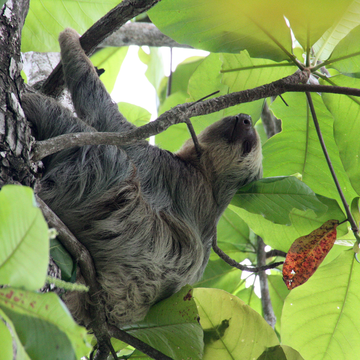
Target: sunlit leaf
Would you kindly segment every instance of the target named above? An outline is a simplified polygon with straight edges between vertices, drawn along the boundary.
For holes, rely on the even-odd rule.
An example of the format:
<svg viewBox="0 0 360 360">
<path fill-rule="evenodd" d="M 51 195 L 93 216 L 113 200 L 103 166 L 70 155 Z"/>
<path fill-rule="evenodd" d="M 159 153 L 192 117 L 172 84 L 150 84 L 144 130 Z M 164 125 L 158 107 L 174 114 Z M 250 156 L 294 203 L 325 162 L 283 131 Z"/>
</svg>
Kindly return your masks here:
<svg viewBox="0 0 360 360">
<path fill-rule="evenodd" d="M 286 298 L 289 293 L 289 291 L 286 286 L 282 278 L 282 276 L 278 275 L 268 275 L 267 277 L 270 297 L 272 305 L 276 319 L 275 330 L 280 333 L 281 325 L 281 317 L 283 305 Z M 279 260 L 283 258 L 278 258 Z"/>
<path fill-rule="evenodd" d="M 40 288 L 44 285 L 49 258 L 49 247 L 48 228 L 41 211 L 36 204 L 32 189 L 24 186 L 10 185 L 5 185 L 0 192 L 0 284 L 22 287 L 29 290 L 36 290 Z"/>
<path fill-rule="evenodd" d="M 336 228 L 339 223 L 337 220 L 329 220 L 319 228 L 307 235 L 296 239 L 288 251 L 283 268 L 283 278 L 289 290 L 305 283 L 314 273 L 333 246 L 337 236 Z"/>
<path fill-rule="evenodd" d="M 338 200 L 341 205 L 340 198 L 327 164 L 316 133 L 311 116 L 307 110 L 307 104 L 305 94 L 286 93 L 284 97 L 289 106 L 285 106 L 281 99 L 277 99 L 271 106 L 276 116 L 282 120 L 283 128 L 282 132 L 269 139 L 263 146 L 263 157 L 264 177 L 286 175 L 301 174 L 301 178 L 315 193 Z M 323 137 L 332 163 L 345 196 L 349 202 L 357 195 L 351 185 L 339 155 L 339 149 L 334 140 L 333 117 L 324 105 L 320 96 L 312 95 L 313 101 Z M 356 131 L 352 131 L 349 135 L 353 142 L 357 137 Z M 346 127 L 348 123 L 344 121 L 342 126 Z M 341 116 L 339 122 L 346 117 Z M 359 147 L 359 141 L 354 145 Z"/>
<path fill-rule="evenodd" d="M 118 105 L 119 110 L 128 121 L 139 127 L 144 125 L 150 121 L 151 115 L 149 111 L 139 106 L 132 104 L 124 102 L 119 102 Z"/>
<path fill-rule="evenodd" d="M 203 352 L 203 333 L 198 321 L 198 312 L 193 298 L 191 286 L 184 286 L 179 292 L 168 298 L 154 305 L 150 310 L 143 321 L 131 326 L 123 328 L 129 333 L 147 343 L 175 360 L 181 360 L 188 357 L 195 359 L 200 359 Z"/>
<path fill-rule="evenodd" d="M 213 289 L 198 288 L 194 290 L 194 296 L 199 312 L 201 325 L 204 330 L 205 347 L 203 360 L 224 359 L 240 359 L 245 360 L 256 359 L 264 350 L 267 347 L 278 345 L 278 340 L 274 331 L 257 312 L 252 309 L 238 298 L 228 293 L 221 290 Z"/>
<path fill-rule="evenodd" d="M 294 240 L 299 237 L 307 234 L 319 227 L 325 222 L 330 219 L 338 219 L 342 221 L 346 219 L 346 217 L 335 200 L 318 196 L 318 198 L 328 209 L 324 215 L 316 217 L 316 216 L 312 210 L 302 211 L 294 209 L 290 213 L 291 226 L 276 224 L 267 220 L 261 215 L 254 214 L 250 213 L 245 210 L 235 206 L 230 205 L 230 208 L 239 215 L 242 219 L 246 221 L 254 232 L 263 238 L 264 242 L 274 248 L 287 252 Z M 338 227 L 338 233 L 342 235 L 346 234 L 348 230 L 345 224 Z"/>
<path fill-rule="evenodd" d="M 10 340 L 10 347 L 11 345 L 10 353 L 11 357 L 9 357 L 9 359 L 16 360 L 31 360 L 24 348 L 24 347 L 19 338 L 14 325 L 9 317 L 0 309 L 0 321 L 2 324 L 4 320 L 5 321 L 7 330 L 11 335 Z M 2 334 L 1 333 L 0 339 L 0 343 L 2 346 L 1 348 L 5 355 L 7 350 L 5 345 L 4 342 L 7 341 L 7 336 Z M 13 351 L 13 343 L 15 347 L 16 345 L 16 357 L 14 356 Z M 8 330 L 11 329 L 10 331 Z"/>
<path fill-rule="evenodd" d="M 357 45 L 358 40 L 360 35 L 360 25 L 354 29 L 342 40 L 339 43 L 335 48 L 329 60 L 331 62 L 328 66 L 336 69 L 343 74 L 348 76 L 360 78 L 360 51 Z"/>
<path fill-rule="evenodd" d="M 104 84 L 108 92 L 111 93 L 115 84 L 121 65 L 124 60 L 127 53 L 128 47 L 115 48 L 113 47 L 107 47 L 109 48 L 104 48 L 92 55 L 91 58 L 92 63 L 99 69 L 103 69 L 106 71 L 99 77 Z"/>
<path fill-rule="evenodd" d="M 281 62 L 281 63 L 270 60 L 251 58 L 247 51 L 243 51 L 239 54 L 221 54 L 221 59 L 223 63 L 221 71 L 223 72 L 223 83 L 229 86 L 231 92 L 239 91 L 254 88 L 261 85 L 269 83 L 292 74 L 297 70 L 297 67 L 288 62 Z"/>
<path fill-rule="evenodd" d="M 348 7 L 343 9 L 343 13 L 341 14 L 339 19 L 326 31 L 318 41 L 314 44 L 313 49 L 316 55 L 316 58 L 322 60 L 326 60 L 330 55 L 333 50 L 337 45 L 349 32 L 353 28 L 360 24 L 360 0 L 356 0 L 349 3 Z"/>
<path fill-rule="evenodd" d="M 300 42 L 304 49 L 309 49 L 323 34 L 329 28 L 339 21 L 352 2 L 351 0 L 339 2 L 334 0 L 326 0 L 314 1 L 306 0 L 299 2 L 284 0 L 271 1 L 261 0 L 255 2 L 250 0 L 240 2 L 235 0 L 220 2 L 216 0 L 163 0 L 149 12 L 150 17 L 160 30 L 181 43 L 186 43 L 196 48 L 217 52 L 237 53 L 246 48 L 252 57 L 261 57 L 278 61 L 289 58 L 291 51 L 291 38 L 289 29 L 286 24 L 284 17 L 288 19 L 296 38 Z"/>
<path fill-rule="evenodd" d="M 265 178 L 251 183 L 239 189 L 237 193 L 234 197 L 231 203 L 232 205 L 243 208 L 249 212 L 261 215 L 268 220 L 278 224 L 291 225 L 289 214 L 293 209 L 305 210 L 310 209 L 319 215 L 325 213 L 327 209 L 318 199 L 313 191 L 301 181 L 294 177 L 276 177 L 272 178 Z"/>
<path fill-rule="evenodd" d="M 360 310 L 359 306 L 360 296 L 360 264 L 356 262 L 353 250 L 344 252 L 332 262 L 320 267 L 313 276 L 303 285 L 291 291 L 285 301 L 282 319 L 281 338 L 283 343 L 288 345 L 300 352 L 304 359 L 314 359 L 331 360 L 335 359 L 348 360 L 357 359 L 360 352 L 360 344 L 358 340 L 360 332 Z"/>
<path fill-rule="evenodd" d="M 352 187 L 356 190 L 357 194 L 360 194 L 360 144 L 359 140 L 360 128 L 360 114 L 359 107 L 360 101 L 358 98 L 341 95 L 331 94 L 324 93 L 322 97 L 326 106 L 327 106 L 334 118 L 334 135 L 335 139 L 343 166 L 351 182 Z M 344 86 L 356 88 L 360 88 L 360 79 L 351 78 L 341 75 L 331 78 L 331 81 L 338 86 Z M 342 180 L 340 182 L 342 186 L 348 188 Z M 356 195 L 348 200 L 348 201 L 353 199 Z"/>
<path fill-rule="evenodd" d="M 0 307 L 13 323 L 20 340 L 29 355 L 31 359 L 72 359 L 79 358 L 87 354 L 89 350 L 85 343 L 86 337 L 86 329 L 81 327 L 76 324 L 60 299 L 53 293 L 42 294 L 11 288 L 0 289 Z"/>
<path fill-rule="evenodd" d="M 9 329 L 5 324 L 2 317 L 3 315 L 1 311 L 0 312 L 0 338 L 1 358 L 3 360 L 13 360 L 13 351 L 12 340 L 12 336 Z M 1 7 L 1 2 L 0 5 Z"/>
<path fill-rule="evenodd" d="M 22 33 L 22 39 L 21 43 L 23 52 L 32 51 L 44 52 L 59 51 L 58 39 L 59 33 L 67 27 L 73 28 L 80 34 L 82 34 L 101 17 L 114 7 L 119 4 L 119 0 L 109 0 L 105 1 L 99 0 L 86 1 L 76 0 L 31 0 L 29 10 Z"/>
</svg>

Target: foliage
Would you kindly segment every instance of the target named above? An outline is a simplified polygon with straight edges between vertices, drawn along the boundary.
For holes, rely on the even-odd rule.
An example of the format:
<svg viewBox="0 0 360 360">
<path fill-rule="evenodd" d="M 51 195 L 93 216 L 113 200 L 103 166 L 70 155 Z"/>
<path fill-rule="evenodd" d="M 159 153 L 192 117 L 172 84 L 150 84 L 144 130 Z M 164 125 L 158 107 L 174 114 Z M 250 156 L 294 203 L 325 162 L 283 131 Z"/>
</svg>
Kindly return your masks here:
<svg viewBox="0 0 360 360">
<path fill-rule="evenodd" d="M 157 88 L 162 112 L 179 103 L 197 100 L 217 90 L 222 94 L 249 89 L 284 77 L 305 66 L 311 69 L 313 80 L 327 85 L 359 88 L 360 54 L 358 47 L 360 32 L 360 1 L 306 0 L 299 2 L 283 0 L 269 1 L 163 0 L 148 13 L 151 19 L 159 29 L 176 40 L 211 52 L 206 58 L 192 59 L 178 66 L 173 76 L 172 93 L 167 97 L 156 61 L 157 51 L 140 55 L 149 65 L 148 77 Z M 268 278 L 271 298 L 278 321 L 274 332 L 254 310 L 261 312 L 260 301 L 252 287 L 247 288 L 239 270 L 234 269 L 212 254 L 203 278 L 195 287 L 193 294 L 195 301 L 186 308 L 194 316 L 181 323 L 177 311 L 185 311 L 180 300 L 176 306 L 173 297 L 155 305 L 163 309 L 159 319 L 154 315 L 155 307 L 137 331 L 141 338 L 178 360 L 184 354 L 175 350 L 193 341 L 196 349 L 191 358 L 201 358 L 202 338 L 196 320 L 195 302 L 204 332 L 204 358 L 229 359 L 356 359 L 360 349 L 356 337 L 360 332 L 358 290 L 360 265 L 354 261 L 354 252 L 339 244 L 354 244 L 354 237 L 345 223 L 337 228 L 338 240 L 315 274 L 303 285 L 289 292 L 275 269 Z M 287 252 L 295 239 L 308 234 L 330 219 L 345 221 L 344 208 L 323 155 L 307 105 L 305 93 L 288 93 L 283 96 L 289 106 L 285 105 L 280 98 L 267 100 L 273 114 L 282 121 L 282 131 L 263 143 L 264 178 L 269 178 L 241 189 L 218 223 L 218 245 L 238 262 L 248 259 L 252 264 L 256 261 L 257 233 L 271 248 Z M 0 283 L 15 287 L 3 289 L 0 298 L 0 317 L 7 325 L 0 321 L 0 343 L 6 357 L 11 358 L 10 342 L 12 337 L 17 345 L 19 359 L 32 357 L 34 349 L 35 340 L 26 336 L 33 323 L 38 336 L 48 331 L 47 345 L 52 346 L 51 338 L 59 340 L 60 348 L 68 351 L 66 359 L 86 353 L 85 335 L 60 308 L 61 301 L 52 294 L 37 294 L 32 292 L 43 285 L 48 254 L 47 231 L 44 224 L 34 231 L 39 209 L 33 208 L 29 190 L 4 188 L 0 193 Z M 358 200 L 360 193 L 359 141 L 360 125 L 359 99 L 352 96 L 314 93 L 312 97 L 322 133 L 333 165 L 346 199 L 355 218 L 359 218 Z M 53 51 L 58 50 L 57 35 L 64 27 L 71 26 L 81 33 L 119 1 L 32 1 L 22 36 L 22 50 Z M 194 126 L 197 132 L 221 117 L 241 112 L 251 114 L 253 121 L 259 120 L 265 100 L 259 100 L 193 119 Z M 180 124 L 157 136 L 155 142 L 170 151 L 177 150 L 188 136 L 186 128 Z M 126 103 L 118 105 L 138 124 L 148 120 L 148 114 Z M 119 69 L 106 67 L 107 77 L 104 81 L 110 90 Z M 26 306 L 19 308 L 15 299 L 27 298 Z M 114 51 L 119 57 L 123 59 L 125 51 Z M 166 350 L 165 339 L 171 339 L 171 344 Z M 134 351 L 132 358 L 145 357 Z M 31 308 L 35 298 L 38 306 Z"/>
</svg>

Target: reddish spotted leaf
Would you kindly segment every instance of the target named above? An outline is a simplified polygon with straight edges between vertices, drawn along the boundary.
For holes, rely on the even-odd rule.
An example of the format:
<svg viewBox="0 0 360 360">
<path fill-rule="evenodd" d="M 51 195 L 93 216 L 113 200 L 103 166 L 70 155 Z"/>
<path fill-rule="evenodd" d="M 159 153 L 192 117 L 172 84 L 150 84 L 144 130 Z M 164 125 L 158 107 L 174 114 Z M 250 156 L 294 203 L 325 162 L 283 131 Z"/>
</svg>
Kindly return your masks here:
<svg viewBox="0 0 360 360">
<path fill-rule="evenodd" d="M 337 220 L 329 220 L 320 227 L 309 234 L 301 237 L 294 241 L 287 254 L 283 268 L 283 278 L 287 287 L 290 290 L 306 282 L 314 273 L 331 249 L 336 239 L 336 228 L 339 223 Z"/>
</svg>

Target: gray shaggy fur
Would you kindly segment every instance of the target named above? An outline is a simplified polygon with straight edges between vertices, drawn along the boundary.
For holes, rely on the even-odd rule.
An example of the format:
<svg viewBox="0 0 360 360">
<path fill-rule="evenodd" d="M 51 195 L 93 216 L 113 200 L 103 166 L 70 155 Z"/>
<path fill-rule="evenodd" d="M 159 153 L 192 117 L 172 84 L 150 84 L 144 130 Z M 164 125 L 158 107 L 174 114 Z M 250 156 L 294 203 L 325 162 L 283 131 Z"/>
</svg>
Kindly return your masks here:
<svg viewBox="0 0 360 360">
<path fill-rule="evenodd" d="M 261 151 L 259 138 L 247 115 L 241 114 L 223 119 L 206 128 L 198 137 L 202 151 L 200 156 L 196 153 L 192 140 L 188 141 L 178 153 L 174 154 L 150 145 L 145 141 L 123 147 L 109 146 L 86 146 L 62 151 L 44 160 L 45 169 L 40 196 L 55 212 L 88 249 L 93 257 L 109 320 L 118 325 L 130 324 L 143 319 L 150 307 L 158 301 L 176 292 L 185 285 L 194 283 L 200 279 L 207 263 L 217 222 L 238 188 L 261 177 Z M 53 99 L 37 94 L 25 94 L 22 99 L 23 107 L 28 118 L 36 127 L 38 140 L 72 132 L 101 131 L 125 132 L 135 128 L 120 113 L 99 79 L 93 66 L 81 48 L 78 36 L 72 29 L 66 29 L 59 37 L 65 80 L 72 97 L 77 117 Z M 72 293 L 65 300 L 78 323 L 88 324 L 90 320 L 85 306 L 90 301 L 86 294 Z"/>
</svg>

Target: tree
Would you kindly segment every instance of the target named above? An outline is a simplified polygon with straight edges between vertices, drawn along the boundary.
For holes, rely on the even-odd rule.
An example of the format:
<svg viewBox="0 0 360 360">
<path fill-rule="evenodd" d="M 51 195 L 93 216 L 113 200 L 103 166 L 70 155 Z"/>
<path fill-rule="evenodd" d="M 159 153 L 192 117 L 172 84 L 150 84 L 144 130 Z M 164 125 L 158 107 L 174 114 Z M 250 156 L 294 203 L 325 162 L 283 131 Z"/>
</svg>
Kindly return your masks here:
<svg viewBox="0 0 360 360">
<path fill-rule="evenodd" d="M 160 119 L 132 133 L 104 138 L 82 137 L 77 144 L 120 143 L 156 134 L 156 143 L 173 151 L 188 137 L 185 128 L 189 118 L 197 116 L 192 122 L 197 132 L 220 117 L 241 112 L 252 115 L 263 138 L 264 179 L 240 189 L 218 224 L 218 246 L 235 260 L 235 265 L 246 259 L 256 266 L 272 266 L 278 256 L 287 252 L 294 241 L 320 228 L 331 219 L 337 223 L 326 233 L 332 235 L 336 226 L 337 239 L 329 254 L 312 277 L 294 290 L 288 291 L 277 267 L 266 277 L 261 270 L 262 307 L 253 286 L 246 288 L 238 270 L 213 253 L 201 282 L 155 305 L 146 318 L 137 328 L 125 328 L 126 333 L 146 342 L 165 355 L 154 353 L 113 327 L 104 328 L 105 322 L 99 310 L 93 329 L 98 341 L 97 359 L 106 358 L 109 348 L 109 336 L 121 338 L 155 358 L 177 358 L 294 359 L 355 359 L 360 350 L 356 336 L 360 329 L 358 303 L 360 270 L 353 253 L 358 251 L 358 235 L 360 179 L 358 133 L 360 54 L 357 47 L 360 31 L 359 5 L 353 1 L 292 2 L 281 0 L 275 2 L 176 0 L 163 0 L 147 13 L 151 20 L 162 32 L 178 42 L 210 51 L 210 56 L 190 60 L 180 65 L 172 75 L 171 89 L 166 89 L 167 79 L 154 80 L 154 49 L 148 56 L 141 54 L 148 62 L 148 73 L 159 94 Z M 79 358 L 89 352 L 87 332 L 75 324 L 65 312 L 57 295 L 35 293 L 44 283 L 47 264 L 48 232 L 40 211 L 33 206 L 31 188 L 6 186 L 0 192 L 0 273 L 0 283 L 10 285 L 0 290 L 0 342 L 6 358 Z M 0 63 L 1 70 L 0 119 L 0 185 L 19 184 L 35 187 L 40 159 L 54 150 L 54 143 L 35 143 L 21 109 L 20 94 L 23 88 L 20 72 L 20 35 L 29 5 L 26 0 L 15 2 L 8 0 L 1 10 Z M 156 1 L 124 1 L 106 15 L 117 2 L 113 1 L 101 6 L 102 21 L 93 25 L 100 15 L 96 1 L 86 3 L 53 1 L 50 9 L 40 1 L 32 0 L 21 38 L 22 51 L 57 51 L 57 34 L 68 25 L 83 33 L 91 26 L 82 39 L 82 44 L 89 54 L 114 30 L 133 17 L 149 9 Z M 104 82 L 110 89 L 115 75 L 100 61 L 111 54 L 117 59 L 124 57 L 124 51 L 105 48 L 95 54 L 94 63 L 106 68 Z M 86 255 L 85 249 L 70 246 L 71 234 L 66 234 L 55 218 L 42 207 L 48 221 L 65 239 L 65 247 L 78 259 Z M 61 88 L 61 70 L 57 69 L 42 86 L 42 92 L 56 94 Z M 127 104 L 120 104 L 122 111 L 135 121 L 148 120 L 146 112 Z M 53 254 L 61 265 L 63 278 L 70 279 L 73 273 L 72 262 Z M 125 344 L 113 340 L 114 351 L 128 351 Z M 281 119 L 282 131 L 268 140 L 264 130 L 270 135 L 276 133 L 277 119 Z M 132 33 L 144 32 L 144 24 L 134 22 Z M 72 138 L 59 142 L 57 150 L 65 146 L 74 146 Z M 332 167 L 326 159 L 318 134 L 323 138 Z M 259 312 L 270 322 L 276 315 L 275 331 L 262 319 Z M 259 235 L 272 250 L 265 254 Z M 314 239 L 329 244 L 330 238 L 322 235 Z M 205 96 L 219 90 L 220 94 L 199 102 Z M 166 45 L 179 46 L 166 38 Z M 131 358 L 141 356 L 136 349 Z M 297 251 L 296 255 L 303 256 L 305 251 Z M 191 105 L 183 105 L 187 101 L 196 101 Z M 13 356 L 12 338 L 16 352 Z"/>
</svg>

